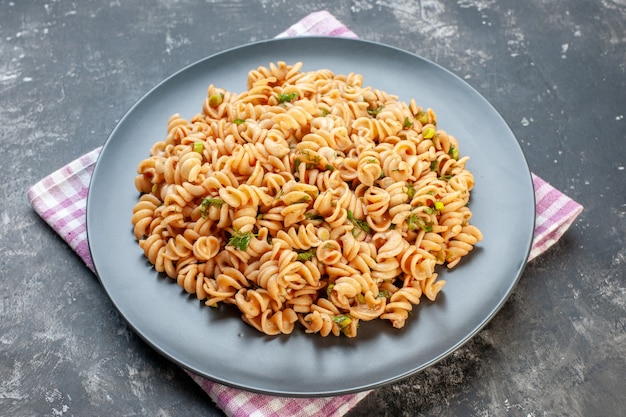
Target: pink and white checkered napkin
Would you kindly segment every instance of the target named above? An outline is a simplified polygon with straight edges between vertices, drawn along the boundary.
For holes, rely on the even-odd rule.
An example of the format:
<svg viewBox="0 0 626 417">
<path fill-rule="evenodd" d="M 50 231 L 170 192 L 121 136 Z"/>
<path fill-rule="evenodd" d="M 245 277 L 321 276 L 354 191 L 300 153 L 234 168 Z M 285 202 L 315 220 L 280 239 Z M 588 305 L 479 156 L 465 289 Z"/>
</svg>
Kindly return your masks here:
<svg viewBox="0 0 626 417">
<path fill-rule="evenodd" d="M 28 189 L 28 197 L 34 209 L 67 243 L 83 260 L 89 269 L 95 272 L 89 251 L 86 233 L 86 199 L 92 172 L 101 149 L 97 148 L 49 175 Z M 236 417 L 251 416 L 261 417 L 296 416 L 343 416 L 367 395 L 370 391 L 340 396 L 319 398 L 289 398 L 264 395 L 244 391 L 222 385 L 193 374 L 189 374 L 228 416 Z M 534 238 L 529 260 L 535 258 L 557 242 L 581 212 L 583 207 L 533 174 L 532 178 L 536 196 L 536 221 Z M 356 38 L 357 36 L 326 11 L 321 11 L 310 14 L 276 37 L 316 35 L 329 35 Z"/>
</svg>

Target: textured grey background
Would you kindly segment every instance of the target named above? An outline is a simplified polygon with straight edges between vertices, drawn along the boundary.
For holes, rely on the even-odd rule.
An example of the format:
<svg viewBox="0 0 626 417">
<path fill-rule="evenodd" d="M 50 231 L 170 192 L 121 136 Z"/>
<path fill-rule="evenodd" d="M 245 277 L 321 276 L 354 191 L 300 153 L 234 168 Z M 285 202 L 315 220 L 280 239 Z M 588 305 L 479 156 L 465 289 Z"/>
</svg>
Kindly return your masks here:
<svg viewBox="0 0 626 417">
<path fill-rule="evenodd" d="M 0 1 L 0 194 L 3 198 L 0 213 L 0 415 L 17 416 L 153 415 L 157 416 L 222 415 L 182 370 L 160 357 L 128 329 L 93 276 L 65 243 L 33 212 L 26 199 L 26 189 L 47 174 L 101 144 L 128 108 L 159 81 L 186 65 L 223 49 L 272 37 L 313 10 L 328 9 L 362 38 L 403 48 L 437 62 L 466 80 L 497 108 L 517 136 L 533 171 L 584 205 L 585 210 L 563 239 L 544 255 L 530 263 L 509 301 L 485 329 L 450 357 L 415 376 L 374 391 L 349 416 L 493 416 L 619 416 L 626 410 L 625 170 L 626 162 L 626 6 L 625 0 L 518 0 L 326 1 L 293 2 L 276 0 L 248 1 Z"/>
</svg>

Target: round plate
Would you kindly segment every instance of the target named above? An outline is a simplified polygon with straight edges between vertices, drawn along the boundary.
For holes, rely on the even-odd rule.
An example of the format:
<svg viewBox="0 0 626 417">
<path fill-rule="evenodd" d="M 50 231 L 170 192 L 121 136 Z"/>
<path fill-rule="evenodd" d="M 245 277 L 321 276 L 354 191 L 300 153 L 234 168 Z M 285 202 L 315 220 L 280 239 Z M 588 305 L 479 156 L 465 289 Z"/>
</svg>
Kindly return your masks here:
<svg viewBox="0 0 626 417">
<path fill-rule="evenodd" d="M 493 317 L 512 291 L 526 264 L 533 236 L 535 206 L 531 176 L 519 144 L 502 118 L 482 96 L 462 80 L 443 68 L 411 53 L 367 41 L 320 37 L 307 37 L 265 41 L 232 49 L 207 58 L 187 67 L 163 81 L 142 98 L 123 118 L 107 140 L 94 170 L 87 202 L 87 225 L 89 245 L 98 276 L 111 300 L 136 333 L 167 358 L 195 373 L 221 383 L 251 391 L 284 396 L 328 396 L 370 389 L 416 373 L 451 353 L 475 334 Z M 386 321 L 362 322 L 357 338 L 308 336 L 299 327 L 290 335 L 275 337 L 265 336 L 242 322 L 233 305 L 212 309 L 185 293 L 174 281 L 154 272 L 134 238 L 131 223 L 132 209 L 139 196 L 133 184 L 138 163 L 148 156 L 152 143 L 165 138 L 168 118 L 176 112 L 189 119 L 200 111 L 209 83 L 237 92 L 245 91 L 248 71 L 279 61 L 304 63 L 304 70 L 329 69 L 339 74 L 360 73 L 364 75 L 364 85 L 387 91 L 405 101 L 415 98 L 420 106 L 434 108 L 439 126 L 459 139 L 461 154 L 470 156 L 468 167 L 474 174 L 476 183 L 470 203 L 474 216 L 472 222 L 484 233 L 484 240 L 452 271 L 440 271 L 447 283 L 436 302 L 423 302 L 415 308 L 404 329 L 395 329 Z"/>
</svg>

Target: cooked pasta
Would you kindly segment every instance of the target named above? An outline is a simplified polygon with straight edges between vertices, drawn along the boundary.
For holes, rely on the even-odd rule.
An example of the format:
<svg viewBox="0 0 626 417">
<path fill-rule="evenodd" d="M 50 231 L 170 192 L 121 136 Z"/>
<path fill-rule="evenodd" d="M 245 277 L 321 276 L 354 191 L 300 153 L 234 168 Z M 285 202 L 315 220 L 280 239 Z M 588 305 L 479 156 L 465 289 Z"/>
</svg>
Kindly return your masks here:
<svg viewBox="0 0 626 417">
<path fill-rule="evenodd" d="M 207 305 L 232 304 L 238 308 L 244 321 L 267 335 L 288 334 L 299 325 L 309 334 L 356 336 L 360 322 L 381 319 L 400 329 L 423 298 L 435 300 L 445 283 L 435 270 L 440 264 L 452 268 L 483 238 L 479 229 L 469 223 L 472 215 L 468 204 L 475 177 L 466 168 L 467 157 L 460 157 L 458 139 L 439 128 L 434 110 L 421 108 L 414 99 L 407 103 L 386 92 L 363 86 L 363 77 L 356 73 L 341 76 L 328 70 L 302 71 L 302 63 L 277 62 L 248 72 L 247 90 L 239 94 L 210 85 L 200 113 L 187 121 L 177 113 L 168 120 L 166 138 L 154 144 L 149 155 L 138 166 L 135 184 L 141 195 L 133 210 L 134 235 L 149 262 Z"/>
</svg>

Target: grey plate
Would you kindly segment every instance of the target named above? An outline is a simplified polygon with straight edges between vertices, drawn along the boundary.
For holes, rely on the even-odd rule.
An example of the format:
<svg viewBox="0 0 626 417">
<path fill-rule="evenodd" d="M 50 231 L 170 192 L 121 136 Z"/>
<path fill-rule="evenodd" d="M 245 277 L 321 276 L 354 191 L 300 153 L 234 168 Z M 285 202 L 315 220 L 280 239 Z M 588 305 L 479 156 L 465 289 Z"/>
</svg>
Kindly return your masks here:
<svg viewBox="0 0 626 417">
<path fill-rule="evenodd" d="M 272 40 L 239 47 L 207 58 L 185 68 L 162 82 L 141 99 L 123 118 L 107 140 L 94 171 L 87 203 L 87 225 L 89 245 L 98 276 L 108 295 L 132 328 L 152 347 L 171 360 L 196 373 L 225 384 L 252 391 L 287 396 L 328 396 L 370 389 L 416 373 L 454 351 L 481 329 L 496 313 L 508 297 L 523 271 L 531 245 L 535 212 L 533 187 L 527 163 L 513 134 L 493 107 L 465 82 L 441 67 L 410 53 L 367 41 L 316 37 Z M 364 84 L 395 94 L 406 101 L 414 96 L 420 105 L 435 109 L 440 127 L 459 138 L 461 155 L 470 155 L 469 169 L 474 172 L 476 184 L 472 197 L 473 223 L 484 232 L 484 241 L 451 272 L 441 272 L 447 284 L 435 303 L 424 302 L 415 309 L 405 328 L 396 331 L 386 322 L 362 323 L 357 338 L 309 336 L 299 329 L 289 336 L 267 337 L 244 324 L 232 307 L 209 308 L 183 292 L 172 280 L 159 275 L 150 267 L 133 237 L 130 219 L 138 195 L 133 182 L 138 163 L 147 156 L 152 143 L 165 137 L 168 118 L 175 112 L 188 119 L 199 112 L 209 83 L 238 92 L 245 89 L 248 70 L 277 61 L 303 62 L 305 71 L 328 68 L 338 73 L 358 72 L 364 75 Z"/>
</svg>

